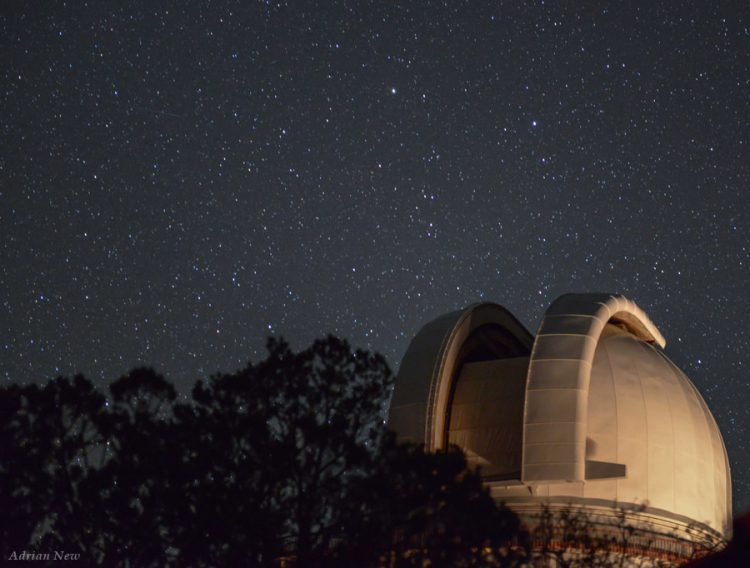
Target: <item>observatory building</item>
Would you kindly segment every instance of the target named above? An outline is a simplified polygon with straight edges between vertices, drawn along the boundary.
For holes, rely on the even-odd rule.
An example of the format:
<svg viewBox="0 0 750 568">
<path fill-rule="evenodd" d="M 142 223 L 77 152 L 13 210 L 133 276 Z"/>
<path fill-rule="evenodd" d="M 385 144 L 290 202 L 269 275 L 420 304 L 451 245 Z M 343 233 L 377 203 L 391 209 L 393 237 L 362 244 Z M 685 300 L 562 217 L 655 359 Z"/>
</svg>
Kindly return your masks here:
<svg viewBox="0 0 750 568">
<path fill-rule="evenodd" d="M 401 363 L 388 421 L 401 440 L 422 443 L 433 452 L 454 443 L 464 450 L 471 465 L 481 467 L 481 474 L 493 497 L 515 510 L 531 527 L 541 511 L 574 507 L 605 523 L 621 514 L 650 535 L 647 554 L 677 560 L 690 557 L 698 546 L 722 545 L 731 535 L 731 480 L 725 447 L 718 426 L 699 392 L 684 373 L 664 354 L 665 340 L 650 318 L 633 302 L 621 296 L 605 294 L 567 294 L 555 300 L 546 312 L 534 338 L 510 312 L 498 304 L 483 303 L 441 316 L 423 326 L 412 341 Z"/>
</svg>

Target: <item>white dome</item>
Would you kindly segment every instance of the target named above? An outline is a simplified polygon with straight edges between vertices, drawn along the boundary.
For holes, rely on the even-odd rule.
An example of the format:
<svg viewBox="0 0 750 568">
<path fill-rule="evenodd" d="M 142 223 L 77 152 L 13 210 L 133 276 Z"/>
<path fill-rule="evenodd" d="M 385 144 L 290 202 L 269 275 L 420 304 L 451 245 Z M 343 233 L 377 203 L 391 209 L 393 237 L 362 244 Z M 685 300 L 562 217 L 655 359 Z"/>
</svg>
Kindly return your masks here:
<svg viewBox="0 0 750 568">
<path fill-rule="evenodd" d="M 648 503 L 649 508 L 662 510 L 703 523 L 725 535 L 731 527 L 731 486 L 727 458 L 719 429 L 703 399 L 691 382 L 659 349 L 608 323 L 597 345 L 593 362 L 589 390 L 586 461 L 624 464 L 627 469 L 622 479 L 595 479 L 587 481 L 582 487 L 582 497 L 603 499 L 620 503 Z"/>
<path fill-rule="evenodd" d="M 646 523 L 663 534 L 682 533 L 682 539 L 691 539 L 690 526 L 717 542 L 731 536 L 731 478 L 722 436 L 706 404 L 692 383 L 663 353 L 664 338 L 645 313 L 626 297 L 603 294 L 573 294 L 559 297 L 547 311 L 534 338 L 512 315 L 498 304 L 479 304 L 437 318 L 424 326 L 411 343 L 401 364 L 390 411 L 390 425 L 402 439 L 422 442 L 433 451 L 453 442 L 464 448 L 471 464 L 482 466 L 483 477 L 496 498 L 513 506 L 520 513 L 538 511 L 542 502 L 559 505 L 574 504 L 598 510 L 642 510 Z"/>
</svg>

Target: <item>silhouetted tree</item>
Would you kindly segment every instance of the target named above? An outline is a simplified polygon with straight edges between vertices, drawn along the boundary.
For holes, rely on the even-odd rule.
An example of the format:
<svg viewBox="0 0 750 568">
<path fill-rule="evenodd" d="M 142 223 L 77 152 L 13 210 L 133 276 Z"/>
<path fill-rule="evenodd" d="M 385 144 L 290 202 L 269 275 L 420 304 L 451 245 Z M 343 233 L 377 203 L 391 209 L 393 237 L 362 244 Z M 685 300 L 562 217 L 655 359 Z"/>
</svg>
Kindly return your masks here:
<svg viewBox="0 0 750 568">
<path fill-rule="evenodd" d="M 329 336 L 295 354 L 283 340 L 269 340 L 267 358 L 235 373 L 218 375 L 195 385 L 191 402 L 178 402 L 174 387 L 151 369 L 138 368 L 111 384 L 109 402 L 85 378 L 56 379 L 44 386 L 10 386 L 0 389 L 0 535 L 4 559 L 13 551 L 79 551 L 86 563 L 111 566 L 272 566 L 285 556 L 294 566 L 363 565 L 411 566 L 428 560 L 434 565 L 511 565 L 523 550 L 517 517 L 503 508 L 498 509 L 458 449 L 432 455 L 415 446 L 399 445 L 386 431 L 383 419 L 392 376 L 382 356 L 352 349 L 346 342 Z"/>
<path fill-rule="evenodd" d="M 282 552 L 294 556 L 299 565 L 315 564 L 324 556 L 340 524 L 341 504 L 351 479 L 371 469 L 374 457 L 372 450 L 383 430 L 382 417 L 390 383 L 390 371 L 382 356 L 352 350 L 346 342 L 330 336 L 299 353 L 293 353 L 284 341 L 269 339 L 267 359 L 234 374 L 215 376 L 207 386 L 199 382 L 194 391 L 196 417 L 200 416 L 202 434 L 208 438 L 196 451 L 200 457 L 213 452 L 213 477 L 225 484 L 245 486 L 246 503 L 253 503 L 252 509 L 245 512 L 245 521 L 255 527 L 253 534 L 259 541 L 243 550 L 256 552 L 254 559 L 267 559 Z M 229 507 L 236 507 L 236 500 L 229 499 Z M 185 550 L 184 544 L 176 543 L 176 547 Z"/>
<path fill-rule="evenodd" d="M 98 421 L 104 443 L 102 467 L 89 476 L 87 490 L 100 497 L 93 509 L 98 527 L 94 534 L 94 543 L 103 563 L 142 566 L 166 564 L 169 554 L 164 542 L 164 532 L 171 519 L 170 506 L 179 490 L 174 483 L 181 475 L 182 447 L 175 438 L 178 433 L 173 416 L 176 393 L 174 387 L 152 369 L 138 368 L 111 384 L 112 406 Z"/>
<path fill-rule="evenodd" d="M 349 524 L 339 547 L 334 549 L 340 564 L 349 566 L 519 566 L 528 556 L 528 538 L 515 514 L 503 506 L 497 506 L 482 483 L 479 473 L 468 469 L 465 455 L 458 447 L 452 446 L 447 451 L 428 453 L 420 446 L 412 444 L 398 444 L 390 434 L 383 439 L 375 468 L 369 476 L 361 478 L 349 501 Z"/>
<path fill-rule="evenodd" d="M 71 380 L 60 377 L 44 385 L 10 386 L 0 390 L 0 452 L 0 547 L 4 558 L 14 550 L 23 550 L 28 547 L 58 547 L 63 541 L 68 551 L 84 550 L 84 544 L 78 540 L 69 543 L 64 536 L 73 525 L 82 531 L 95 529 L 80 504 L 87 499 L 86 480 L 93 468 L 92 451 L 103 442 L 97 425 L 105 400 L 84 377 L 77 375 Z"/>
</svg>

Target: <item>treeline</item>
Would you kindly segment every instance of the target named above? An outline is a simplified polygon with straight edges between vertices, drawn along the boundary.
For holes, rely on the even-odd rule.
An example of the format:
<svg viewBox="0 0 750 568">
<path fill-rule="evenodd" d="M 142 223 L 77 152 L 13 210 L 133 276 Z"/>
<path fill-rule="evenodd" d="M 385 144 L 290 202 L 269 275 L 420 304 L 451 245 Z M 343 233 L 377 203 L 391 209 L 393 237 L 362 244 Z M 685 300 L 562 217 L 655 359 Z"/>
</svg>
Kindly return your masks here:
<svg viewBox="0 0 750 568">
<path fill-rule="evenodd" d="M 81 555 L 77 565 L 134 566 L 459 566 L 510 566 L 522 563 L 529 553 L 528 537 L 511 511 L 494 503 L 458 448 L 432 455 L 416 445 L 398 444 L 384 423 L 392 376 L 383 356 L 352 349 L 345 341 L 330 336 L 295 354 L 284 341 L 269 339 L 267 359 L 238 371 L 195 383 L 190 401 L 180 402 L 171 383 L 151 369 L 139 368 L 111 383 L 107 397 L 82 376 L 58 378 L 43 385 L 10 385 L 0 389 L 0 552 L 4 561 L 22 554 L 43 554 L 58 551 Z"/>
</svg>

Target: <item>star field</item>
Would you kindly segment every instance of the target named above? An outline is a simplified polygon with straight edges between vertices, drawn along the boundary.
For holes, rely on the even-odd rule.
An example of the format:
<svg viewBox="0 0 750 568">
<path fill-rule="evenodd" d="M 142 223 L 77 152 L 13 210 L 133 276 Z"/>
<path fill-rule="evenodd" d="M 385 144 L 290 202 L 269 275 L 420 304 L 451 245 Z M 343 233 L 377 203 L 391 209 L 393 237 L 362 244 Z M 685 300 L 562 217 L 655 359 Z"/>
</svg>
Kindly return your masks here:
<svg viewBox="0 0 750 568">
<path fill-rule="evenodd" d="M 533 332 L 549 302 L 566 291 L 617 291 L 636 301 L 666 335 L 666 353 L 690 376 L 707 401 L 723 432 L 733 470 L 736 510 L 750 509 L 749 248 L 750 114 L 750 10 L 742 3 L 560 7 L 547 3 L 328 2 L 9 2 L 0 10 L 0 304 L 0 380 L 26 382 L 80 371 L 103 385 L 141 362 L 157 367 L 185 392 L 194 380 L 220 370 L 231 371 L 263 356 L 265 336 L 282 333 L 298 349 L 330 331 L 386 355 L 394 369 L 419 326 L 441 313 L 479 301 L 495 301 L 508 307 Z"/>
</svg>

